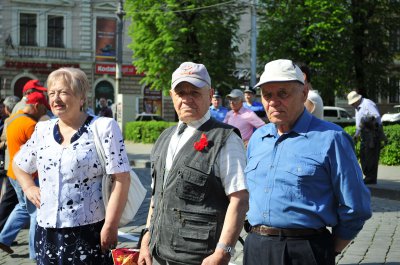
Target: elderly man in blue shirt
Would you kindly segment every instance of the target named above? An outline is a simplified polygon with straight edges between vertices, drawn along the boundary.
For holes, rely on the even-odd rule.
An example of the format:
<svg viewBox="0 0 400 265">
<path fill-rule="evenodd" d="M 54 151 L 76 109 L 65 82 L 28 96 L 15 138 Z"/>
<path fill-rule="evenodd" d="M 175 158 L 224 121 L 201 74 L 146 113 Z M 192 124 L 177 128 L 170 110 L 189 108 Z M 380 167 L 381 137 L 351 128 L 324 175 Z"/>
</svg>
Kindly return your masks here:
<svg viewBox="0 0 400 265">
<path fill-rule="evenodd" d="M 304 85 L 304 79 L 301 69 L 290 60 L 280 60 L 268 62 L 257 86 L 261 88 L 262 101 L 268 116 L 270 123 L 256 131 L 251 138 L 247 150 L 248 163 L 245 172 L 250 196 L 249 203 L 248 220 L 250 224 L 250 233 L 246 239 L 244 251 L 244 265 L 262 265 L 271 264 L 275 265 L 292 264 L 304 265 L 315 264 L 335 265 L 335 258 L 358 233 L 362 228 L 366 220 L 371 217 L 370 194 L 362 179 L 362 173 L 355 155 L 352 138 L 337 125 L 316 118 L 305 109 L 304 104 L 309 90 Z M 332 227 L 331 233 L 326 227 Z"/>
</svg>

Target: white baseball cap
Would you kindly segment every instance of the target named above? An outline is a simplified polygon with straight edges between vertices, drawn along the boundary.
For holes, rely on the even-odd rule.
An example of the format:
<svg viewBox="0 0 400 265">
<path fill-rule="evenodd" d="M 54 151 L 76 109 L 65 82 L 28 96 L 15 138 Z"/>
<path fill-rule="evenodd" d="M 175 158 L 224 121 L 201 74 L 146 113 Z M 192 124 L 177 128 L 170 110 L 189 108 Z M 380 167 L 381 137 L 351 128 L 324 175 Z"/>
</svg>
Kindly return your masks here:
<svg viewBox="0 0 400 265">
<path fill-rule="evenodd" d="M 198 64 L 191 62 L 184 62 L 176 69 L 172 75 L 171 89 L 173 89 L 180 83 L 186 81 L 199 88 L 205 87 L 207 85 L 211 87 L 211 79 L 206 68 L 203 64 Z"/>
<path fill-rule="evenodd" d="M 261 76 L 259 82 L 254 87 L 258 87 L 263 84 L 273 82 L 282 82 L 297 81 L 304 85 L 304 77 L 303 73 L 299 67 L 290 60 L 284 59 L 275 60 L 270 62 L 265 65 L 264 71 Z"/>
</svg>

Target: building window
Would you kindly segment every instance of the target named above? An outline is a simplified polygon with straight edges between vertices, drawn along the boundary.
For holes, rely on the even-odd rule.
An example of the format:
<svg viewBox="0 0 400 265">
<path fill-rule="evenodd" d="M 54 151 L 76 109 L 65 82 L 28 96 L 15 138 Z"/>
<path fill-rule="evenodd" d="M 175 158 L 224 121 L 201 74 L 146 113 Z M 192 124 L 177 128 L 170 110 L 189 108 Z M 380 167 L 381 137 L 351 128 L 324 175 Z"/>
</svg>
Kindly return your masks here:
<svg viewBox="0 0 400 265">
<path fill-rule="evenodd" d="M 50 15 L 49 17 L 48 15 L 48 35 L 47 46 L 50 47 L 57 47 L 61 48 L 64 47 L 63 39 L 64 29 L 64 18 L 61 16 L 54 16 Z"/>
<path fill-rule="evenodd" d="M 20 16 L 20 45 L 23 46 L 37 46 L 36 38 L 36 34 L 37 22 L 36 14 L 29 14 L 21 13 Z"/>
</svg>

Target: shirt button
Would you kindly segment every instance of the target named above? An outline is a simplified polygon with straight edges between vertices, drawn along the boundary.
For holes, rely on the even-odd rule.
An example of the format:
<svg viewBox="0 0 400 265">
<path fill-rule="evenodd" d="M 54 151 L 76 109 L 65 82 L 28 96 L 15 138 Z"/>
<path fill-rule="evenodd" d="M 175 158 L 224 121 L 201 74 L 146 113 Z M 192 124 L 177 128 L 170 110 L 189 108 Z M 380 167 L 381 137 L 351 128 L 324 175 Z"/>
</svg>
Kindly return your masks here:
<svg viewBox="0 0 400 265">
<path fill-rule="evenodd" d="M 266 192 L 264 193 L 266 193 L 270 192 L 269 191 L 268 187 L 267 189 L 266 187 L 264 191 Z"/>
<path fill-rule="evenodd" d="M 263 217 L 266 218 L 267 218 L 268 214 L 267 216 L 267 213 L 263 213 Z"/>
</svg>

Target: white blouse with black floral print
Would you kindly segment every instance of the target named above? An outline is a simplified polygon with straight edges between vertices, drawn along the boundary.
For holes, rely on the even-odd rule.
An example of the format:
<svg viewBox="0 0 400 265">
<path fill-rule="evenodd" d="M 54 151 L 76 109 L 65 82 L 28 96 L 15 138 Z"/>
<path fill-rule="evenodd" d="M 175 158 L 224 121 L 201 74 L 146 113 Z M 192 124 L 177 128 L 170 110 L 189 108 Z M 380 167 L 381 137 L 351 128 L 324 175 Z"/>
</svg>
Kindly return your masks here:
<svg viewBox="0 0 400 265">
<path fill-rule="evenodd" d="M 106 170 L 107 174 L 130 172 L 130 167 L 121 132 L 116 122 L 110 118 L 96 117 L 83 125 L 78 132 L 78 137 L 67 146 L 61 145 L 57 140 L 58 118 L 38 123 L 33 134 L 30 139 L 21 149 L 14 159 L 15 163 L 24 171 L 31 174 L 38 170 L 41 198 L 41 205 L 37 213 L 37 222 L 41 227 L 54 228 L 74 227 L 98 222 L 105 218 L 105 212 L 101 190 L 101 182 L 103 174 L 103 168 L 97 155 L 92 128 L 96 124 L 106 157 Z"/>
</svg>

